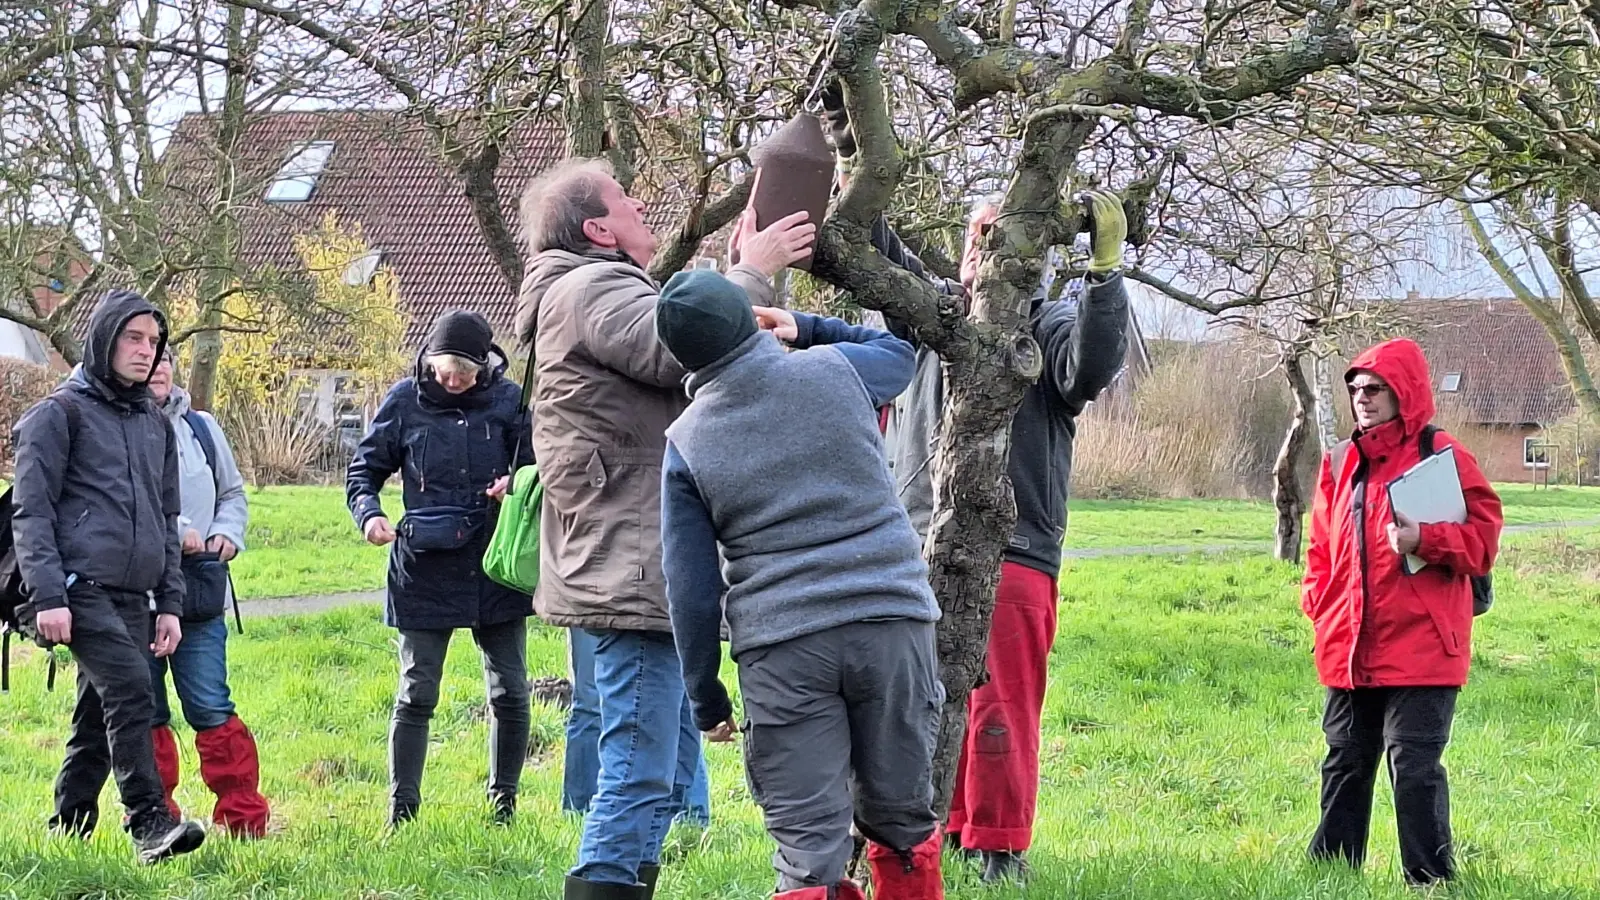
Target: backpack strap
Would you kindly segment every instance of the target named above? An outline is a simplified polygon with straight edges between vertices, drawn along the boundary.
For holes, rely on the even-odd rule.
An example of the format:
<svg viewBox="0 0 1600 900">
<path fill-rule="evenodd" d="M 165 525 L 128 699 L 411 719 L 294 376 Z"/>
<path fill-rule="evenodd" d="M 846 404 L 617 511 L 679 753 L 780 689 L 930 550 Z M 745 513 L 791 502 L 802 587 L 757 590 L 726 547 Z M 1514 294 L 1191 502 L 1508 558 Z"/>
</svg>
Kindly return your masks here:
<svg viewBox="0 0 1600 900">
<path fill-rule="evenodd" d="M 214 437 L 205 419 L 200 413 L 193 410 L 184 412 L 183 417 L 200 445 L 208 467 L 211 471 L 219 492 L 220 492 L 220 475 L 218 471 L 217 460 L 218 453 Z"/>
<path fill-rule="evenodd" d="M 1343 464 L 1352 445 L 1351 441 L 1347 439 L 1340 442 L 1329 452 L 1331 473 L 1336 479 L 1342 470 Z"/>
<path fill-rule="evenodd" d="M 1440 429 L 1431 423 L 1423 427 L 1419 433 L 1418 438 L 1420 455 L 1424 460 L 1436 454 L 1435 439 Z"/>
</svg>

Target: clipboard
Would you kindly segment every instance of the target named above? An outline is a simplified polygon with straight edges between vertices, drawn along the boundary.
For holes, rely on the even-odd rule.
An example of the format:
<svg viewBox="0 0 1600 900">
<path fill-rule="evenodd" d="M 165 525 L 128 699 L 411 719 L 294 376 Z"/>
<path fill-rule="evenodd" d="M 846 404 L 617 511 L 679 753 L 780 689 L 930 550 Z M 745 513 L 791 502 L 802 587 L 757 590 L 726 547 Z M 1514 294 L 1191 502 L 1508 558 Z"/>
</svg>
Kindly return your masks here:
<svg viewBox="0 0 1600 900">
<path fill-rule="evenodd" d="M 1423 460 L 1389 484 L 1387 488 L 1390 507 L 1418 524 L 1448 523 L 1462 524 L 1467 521 L 1467 510 L 1453 447 L 1448 447 Z M 1408 554 L 1403 562 L 1406 574 L 1415 574 L 1428 565 L 1418 557 Z"/>
</svg>

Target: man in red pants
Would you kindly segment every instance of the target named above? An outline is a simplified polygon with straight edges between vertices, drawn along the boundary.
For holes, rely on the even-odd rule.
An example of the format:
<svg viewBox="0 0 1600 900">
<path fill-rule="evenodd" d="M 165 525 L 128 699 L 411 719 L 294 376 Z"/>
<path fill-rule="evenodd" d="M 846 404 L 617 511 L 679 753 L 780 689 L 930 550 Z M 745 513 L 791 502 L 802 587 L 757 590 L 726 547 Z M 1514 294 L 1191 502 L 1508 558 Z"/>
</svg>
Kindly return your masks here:
<svg viewBox="0 0 1600 900">
<path fill-rule="evenodd" d="M 1076 417 L 1123 369 L 1129 313 L 1120 267 L 1127 226 L 1120 200 L 1109 192 L 1092 194 L 1092 254 L 1081 289 L 1052 302 L 1043 284 L 1033 302 L 1031 323 L 1045 360 L 1044 373 L 1028 391 L 1012 424 L 1009 475 L 1015 494 L 1019 518 L 1004 558 L 988 650 L 988 681 L 970 695 L 968 728 L 947 828 L 950 841 L 981 856 L 985 883 L 1024 875 L 1023 853 L 1031 846 L 1037 801 L 1041 718 L 1046 687 L 1048 654 L 1055 637 L 1060 565 Z M 886 435 L 897 488 L 919 534 L 926 539 L 933 508 L 932 467 L 943 410 L 942 366 L 928 347 L 918 347 L 916 378 L 896 402 Z M 998 216 L 998 202 L 980 203 L 969 222 L 959 284 L 940 282 L 941 289 L 965 296 L 975 282 L 981 244 Z M 839 160 L 841 182 L 847 177 L 856 151 L 842 97 L 836 85 L 823 92 L 824 111 Z M 926 277 L 924 266 L 881 219 L 873 233 L 874 245 L 888 260 Z M 891 322 L 891 330 L 909 340 L 911 336 Z"/>
</svg>

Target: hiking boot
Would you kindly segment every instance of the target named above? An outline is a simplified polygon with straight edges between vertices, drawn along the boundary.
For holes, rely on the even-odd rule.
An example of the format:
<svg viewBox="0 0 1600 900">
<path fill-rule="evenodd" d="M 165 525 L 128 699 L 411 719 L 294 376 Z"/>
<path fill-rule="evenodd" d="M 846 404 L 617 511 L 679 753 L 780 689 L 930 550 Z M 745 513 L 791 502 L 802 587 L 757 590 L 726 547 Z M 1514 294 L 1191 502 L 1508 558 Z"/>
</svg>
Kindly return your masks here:
<svg viewBox="0 0 1600 900">
<path fill-rule="evenodd" d="M 1023 853 L 1006 851 L 986 851 L 982 853 L 983 869 L 981 880 L 983 884 L 994 884 L 1007 881 L 1018 882 L 1026 880 L 1030 872 Z"/>
<path fill-rule="evenodd" d="M 59 811 L 50 818 L 48 824 L 49 833 L 56 836 L 70 837 L 85 840 L 90 839 L 97 825 L 98 815 L 98 808 L 84 808 L 65 811 Z"/>
<path fill-rule="evenodd" d="M 132 828 L 132 836 L 139 863 L 148 865 L 157 863 L 176 856 L 192 852 L 204 844 L 205 830 L 199 823 L 192 821 L 180 821 L 172 817 L 163 806 L 158 812 L 147 815 L 142 823 Z"/>
<path fill-rule="evenodd" d="M 491 795 L 490 799 L 492 807 L 492 821 L 495 826 L 510 826 L 515 820 L 517 800 L 515 794 L 501 794 L 499 795 Z"/>
<path fill-rule="evenodd" d="M 392 805 L 387 828 L 392 831 L 397 829 L 403 825 L 412 821 L 418 816 L 418 805 L 407 803 L 396 803 Z"/>
<path fill-rule="evenodd" d="M 593 882 L 568 875 L 565 881 L 563 900 L 649 900 L 650 896 L 645 885 L 641 884 L 629 885 L 605 882 Z"/>
</svg>

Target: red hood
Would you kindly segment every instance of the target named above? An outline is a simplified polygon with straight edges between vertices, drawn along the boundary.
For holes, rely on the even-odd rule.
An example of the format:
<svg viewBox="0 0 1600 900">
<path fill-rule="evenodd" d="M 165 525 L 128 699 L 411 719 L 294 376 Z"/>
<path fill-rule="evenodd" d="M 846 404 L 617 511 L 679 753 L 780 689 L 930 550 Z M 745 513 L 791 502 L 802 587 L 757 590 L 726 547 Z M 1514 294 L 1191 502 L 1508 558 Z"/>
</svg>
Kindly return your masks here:
<svg viewBox="0 0 1600 900">
<path fill-rule="evenodd" d="M 1359 369 L 1373 372 L 1387 382 L 1396 397 L 1405 434 L 1416 434 L 1433 420 L 1436 410 L 1428 364 L 1420 346 L 1410 339 L 1395 339 L 1378 344 L 1361 353 L 1352 363 L 1345 376 L 1347 383 Z"/>
</svg>

